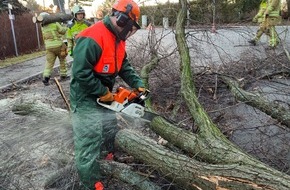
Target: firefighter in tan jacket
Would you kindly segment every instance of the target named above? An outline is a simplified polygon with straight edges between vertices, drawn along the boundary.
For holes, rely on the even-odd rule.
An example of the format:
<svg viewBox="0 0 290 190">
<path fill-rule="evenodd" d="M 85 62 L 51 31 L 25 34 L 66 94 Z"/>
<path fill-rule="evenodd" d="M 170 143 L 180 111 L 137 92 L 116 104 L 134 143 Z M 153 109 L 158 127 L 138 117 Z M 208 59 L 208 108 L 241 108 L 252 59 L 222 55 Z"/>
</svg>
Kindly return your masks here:
<svg viewBox="0 0 290 190">
<path fill-rule="evenodd" d="M 60 64 L 60 78 L 62 79 L 66 79 L 67 77 L 67 70 L 66 61 L 67 51 L 66 46 L 63 42 L 63 36 L 66 32 L 67 28 L 60 25 L 60 23 L 56 22 L 55 23 L 45 24 L 47 25 L 42 25 L 42 28 L 41 28 L 44 41 L 46 50 L 46 59 L 45 68 L 43 72 L 43 79 L 42 81 L 46 86 L 49 85 L 49 81 L 51 76 L 56 59 L 58 57 Z M 50 14 L 47 13 L 41 13 L 42 16 L 46 16 Z"/>
<path fill-rule="evenodd" d="M 271 48 L 275 48 L 279 43 L 279 38 L 275 28 L 275 25 L 281 23 L 281 15 L 280 17 L 281 4 L 280 0 L 262 0 L 258 14 L 253 18 L 253 22 L 257 22 L 261 24 L 258 30 L 254 39 L 250 40 L 249 41 L 250 44 L 255 45 L 257 44 L 264 32 L 268 37 L 269 35 L 269 47 Z"/>
</svg>

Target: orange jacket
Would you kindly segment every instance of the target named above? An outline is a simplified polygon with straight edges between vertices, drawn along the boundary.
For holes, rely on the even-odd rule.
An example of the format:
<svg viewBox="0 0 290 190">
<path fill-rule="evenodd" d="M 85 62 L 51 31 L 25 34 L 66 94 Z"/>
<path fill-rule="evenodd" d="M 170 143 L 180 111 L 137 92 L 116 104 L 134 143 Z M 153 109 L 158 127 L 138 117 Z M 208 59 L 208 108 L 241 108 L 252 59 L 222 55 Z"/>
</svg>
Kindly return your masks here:
<svg viewBox="0 0 290 190">
<path fill-rule="evenodd" d="M 81 36 L 83 37 L 87 37 L 91 38 L 101 47 L 102 51 L 101 57 L 94 67 L 94 71 L 99 74 L 117 74 L 122 66 L 123 62 L 123 60 L 125 57 L 125 42 L 121 40 L 122 41 L 117 41 L 116 36 L 107 29 L 103 22 L 99 22 L 94 25 L 93 25 L 91 30 L 86 30 L 82 32 Z M 98 35 L 101 34 L 103 35 Z"/>
</svg>

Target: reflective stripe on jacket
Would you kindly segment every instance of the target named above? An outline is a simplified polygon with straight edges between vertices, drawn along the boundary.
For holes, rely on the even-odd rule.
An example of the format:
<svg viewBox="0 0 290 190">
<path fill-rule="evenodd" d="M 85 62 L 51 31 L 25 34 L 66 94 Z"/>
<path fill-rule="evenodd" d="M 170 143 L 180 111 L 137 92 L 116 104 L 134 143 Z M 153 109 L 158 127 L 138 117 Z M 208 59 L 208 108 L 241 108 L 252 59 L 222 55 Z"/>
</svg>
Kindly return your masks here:
<svg viewBox="0 0 290 190">
<path fill-rule="evenodd" d="M 258 23 L 260 23 L 264 21 L 265 15 L 264 14 L 266 10 L 267 6 L 267 1 L 262 1 L 259 7 L 259 10 L 256 16 L 254 16 L 258 19 Z"/>
<path fill-rule="evenodd" d="M 66 37 L 67 37 L 68 41 L 68 49 L 71 50 L 74 46 L 74 39 L 76 36 L 77 35 L 82 31 L 90 26 L 88 22 L 83 21 L 79 21 L 73 20 L 68 24 L 68 29 Z"/>
<path fill-rule="evenodd" d="M 56 23 L 52 23 L 47 25 L 42 26 L 42 33 L 46 49 L 59 47 L 62 46 L 63 42 L 62 36 L 63 37 L 64 33 L 65 34 L 67 29 L 66 27 L 62 27 L 57 21 Z"/>
<path fill-rule="evenodd" d="M 279 17 L 280 15 L 281 8 L 281 4 L 280 0 L 268 0 L 268 3 L 267 10 L 270 17 Z"/>
</svg>

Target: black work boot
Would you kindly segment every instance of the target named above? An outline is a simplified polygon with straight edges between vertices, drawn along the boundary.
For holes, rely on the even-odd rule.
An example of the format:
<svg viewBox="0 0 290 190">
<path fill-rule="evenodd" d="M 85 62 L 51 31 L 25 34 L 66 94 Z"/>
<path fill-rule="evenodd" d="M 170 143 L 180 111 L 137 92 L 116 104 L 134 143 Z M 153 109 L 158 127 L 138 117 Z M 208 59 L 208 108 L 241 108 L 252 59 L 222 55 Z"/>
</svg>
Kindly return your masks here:
<svg viewBox="0 0 290 190">
<path fill-rule="evenodd" d="M 271 45 L 265 48 L 267 50 L 273 50 L 277 47 L 275 46 L 271 46 Z"/>
<path fill-rule="evenodd" d="M 63 81 L 67 80 L 68 78 L 69 80 L 69 76 L 60 76 L 60 80 Z"/>
<path fill-rule="evenodd" d="M 256 42 L 253 38 L 252 40 L 250 40 L 247 42 L 254 46 L 256 46 L 257 43 Z"/>
<path fill-rule="evenodd" d="M 50 77 L 44 77 L 42 81 L 45 86 L 48 86 L 49 84 Z"/>
</svg>

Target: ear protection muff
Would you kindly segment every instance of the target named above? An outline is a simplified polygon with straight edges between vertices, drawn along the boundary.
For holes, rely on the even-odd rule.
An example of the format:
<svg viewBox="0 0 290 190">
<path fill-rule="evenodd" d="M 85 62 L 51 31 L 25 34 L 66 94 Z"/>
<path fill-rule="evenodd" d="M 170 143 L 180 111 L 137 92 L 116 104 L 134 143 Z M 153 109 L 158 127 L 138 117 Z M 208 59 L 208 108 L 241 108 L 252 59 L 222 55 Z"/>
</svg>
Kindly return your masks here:
<svg viewBox="0 0 290 190">
<path fill-rule="evenodd" d="M 128 22 L 131 18 L 129 16 L 130 11 L 131 13 L 132 8 L 133 8 L 131 4 L 127 4 L 126 8 L 126 12 L 119 12 L 116 18 L 117 18 L 116 22 L 119 27 L 123 27 L 126 26 Z"/>
</svg>

